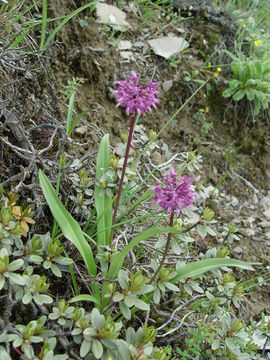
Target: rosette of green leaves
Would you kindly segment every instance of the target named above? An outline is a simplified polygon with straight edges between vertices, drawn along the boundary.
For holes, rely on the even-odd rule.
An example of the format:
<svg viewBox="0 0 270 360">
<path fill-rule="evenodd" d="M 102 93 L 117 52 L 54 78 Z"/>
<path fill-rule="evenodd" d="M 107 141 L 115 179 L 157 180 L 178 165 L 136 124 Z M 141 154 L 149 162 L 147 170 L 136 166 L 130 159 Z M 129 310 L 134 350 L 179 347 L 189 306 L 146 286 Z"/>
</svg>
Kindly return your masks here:
<svg viewBox="0 0 270 360">
<path fill-rule="evenodd" d="M 16 220 L 12 213 L 13 206 L 9 206 L 7 207 L 3 205 L 1 208 L 0 213 L 0 245 L 1 243 L 5 246 L 8 247 L 12 245 L 13 245 L 15 241 L 16 243 L 20 241 L 21 233 L 21 229 L 20 222 Z"/>
<path fill-rule="evenodd" d="M 217 222 L 214 220 L 215 212 L 209 208 L 206 207 L 203 212 L 203 214 L 199 224 L 197 225 L 196 229 L 199 235 L 203 238 L 204 238 L 208 235 L 212 236 L 216 236 L 216 232 L 212 229 L 210 225 L 214 224 Z"/>
<path fill-rule="evenodd" d="M 62 274 L 60 269 L 58 265 L 60 265 L 65 266 L 73 264 L 73 260 L 62 256 L 59 254 L 63 253 L 64 249 L 64 248 L 61 244 L 59 239 L 53 240 L 49 237 L 46 237 L 44 241 L 45 250 L 46 254 L 46 258 L 43 264 L 44 269 L 51 269 L 52 273 L 56 276 L 58 277 L 62 277 Z"/>
<path fill-rule="evenodd" d="M 118 281 L 122 290 L 121 292 L 115 292 L 113 296 L 113 301 L 119 303 L 121 314 L 127 319 L 131 319 L 131 312 L 130 308 L 134 306 L 139 309 L 146 311 L 150 309 L 149 305 L 138 297 L 141 295 L 145 295 L 153 290 L 153 285 L 146 285 L 148 279 L 142 275 L 141 270 L 135 273 L 131 273 L 129 279 L 127 272 L 124 270 L 120 270 L 118 274 Z"/>
<path fill-rule="evenodd" d="M 0 290 L 2 290 L 4 286 L 7 279 L 9 280 L 11 284 L 24 285 L 25 283 L 23 277 L 19 274 L 15 272 L 20 269 L 24 264 L 23 260 L 22 259 L 18 259 L 11 262 L 9 260 L 9 256 L 8 251 L 5 247 L 0 250 Z"/>
<path fill-rule="evenodd" d="M 43 327 L 46 321 L 46 316 L 42 316 L 40 319 L 31 321 L 26 325 L 16 325 L 17 333 L 15 334 L 11 334 L 7 335 L 7 341 L 12 342 L 12 347 L 16 348 L 20 347 L 25 356 L 30 359 L 34 359 L 34 350 L 31 344 L 41 343 L 45 340 L 42 334 L 44 330 Z"/>
<path fill-rule="evenodd" d="M 65 360 L 69 359 L 69 356 L 66 354 L 54 354 L 54 350 L 57 344 L 56 338 L 54 337 L 52 338 L 47 338 L 44 343 L 41 350 L 39 355 L 39 359 L 46 360 Z"/>
<path fill-rule="evenodd" d="M 30 265 L 24 273 L 23 276 L 24 281 L 25 285 L 24 290 L 24 295 L 19 292 L 15 293 L 17 297 L 22 299 L 23 304 L 28 304 L 32 301 L 34 301 L 37 305 L 48 304 L 52 303 L 53 299 L 48 295 L 44 294 L 48 289 L 49 285 L 46 281 L 46 276 L 42 276 L 35 274 L 31 274 L 33 273 L 33 269 Z"/>
<path fill-rule="evenodd" d="M 170 290 L 174 292 L 179 292 L 180 290 L 176 285 L 169 281 L 175 276 L 176 273 L 174 269 L 162 267 L 159 272 L 158 276 L 152 284 L 154 289 L 153 295 L 153 299 L 154 303 L 159 304 L 161 296 L 161 295 L 166 293 L 166 291 Z M 154 272 L 155 273 L 158 269 L 158 265 L 156 261 L 152 259 L 151 262 L 151 266 Z"/>
<path fill-rule="evenodd" d="M 13 253 L 14 256 L 22 256 L 24 261 L 25 266 L 28 266 L 29 263 L 40 264 L 42 263 L 44 259 L 43 258 L 44 250 L 40 236 L 35 235 L 32 239 L 25 244 L 25 246 L 22 242 L 19 247 L 17 246 L 18 250 L 15 250 Z"/>
<path fill-rule="evenodd" d="M 143 327 L 141 327 L 136 331 L 132 328 L 131 327 L 127 329 L 126 334 L 126 342 L 133 346 L 130 347 L 130 348 L 134 356 L 139 357 L 139 359 L 147 359 L 151 358 L 152 360 L 153 347 L 153 343 L 156 339 L 157 331 L 153 326 L 149 326 L 149 328 L 146 323 Z"/>
<path fill-rule="evenodd" d="M 237 224 L 232 223 L 227 226 L 224 226 L 224 231 L 223 229 L 222 235 L 224 236 L 225 240 L 229 242 L 231 244 L 234 240 L 239 241 L 240 239 L 238 235 L 237 236 L 238 229 L 236 225 Z"/>
<path fill-rule="evenodd" d="M 94 359 L 106 358 L 107 360 L 108 356 L 103 357 L 107 353 L 108 355 L 117 348 L 117 342 L 113 341 L 118 338 L 119 332 L 123 324 L 120 322 L 115 323 L 110 317 L 105 318 L 104 315 L 101 315 L 98 309 L 94 308 L 89 316 L 82 318 L 79 322 L 80 327 L 76 327 L 72 332 L 72 335 L 78 339 L 78 334 L 82 340 L 80 348 L 80 357 L 85 358 L 90 352 L 94 357 Z"/>
<path fill-rule="evenodd" d="M 65 301 L 66 300 L 62 299 L 60 301 L 59 299 L 58 305 L 56 308 L 54 305 L 53 310 L 53 312 L 49 314 L 49 319 L 53 320 L 57 320 L 57 322 L 58 324 L 63 326 L 65 325 L 69 325 L 74 316 L 74 312 L 75 308 L 73 306 L 69 306 Z"/>
</svg>

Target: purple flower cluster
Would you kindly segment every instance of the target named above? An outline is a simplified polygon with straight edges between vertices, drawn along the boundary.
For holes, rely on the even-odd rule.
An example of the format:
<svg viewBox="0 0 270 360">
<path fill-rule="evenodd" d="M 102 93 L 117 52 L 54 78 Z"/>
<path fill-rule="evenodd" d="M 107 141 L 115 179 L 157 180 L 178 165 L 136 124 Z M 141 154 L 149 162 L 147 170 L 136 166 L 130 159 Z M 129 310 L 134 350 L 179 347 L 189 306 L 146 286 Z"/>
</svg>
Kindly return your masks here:
<svg viewBox="0 0 270 360">
<path fill-rule="evenodd" d="M 133 70 L 130 75 L 124 80 L 119 80 L 115 82 L 118 86 L 118 90 L 114 91 L 117 97 L 117 106 L 125 106 L 127 114 L 131 113 L 135 114 L 144 115 L 148 111 L 152 112 L 152 107 L 156 107 L 156 105 L 159 101 L 156 97 L 159 93 L 157 89 L 158 83 L 149 80 L 145 86 L 140 85 L 138 76 Z"/>
<path fill-rule="evenodd" d="M 194 190 L 190 186 L 194 178 L 190 177 L 182 176 L 181 183 L 177 179 L 177 174 L 173 167 L 168 176 L 163 179 L 165 186 L 163 186 L 160 184 L 154 188 L 155 196 L 154 202 L 159 205 L 160 209 L 164 209 L 170 214 L 174 211 L 179 215 L 180 211 L 185 208 L 190 206 L 192 204 L 192 200 L 196 198 L 196 194 Z"/>
</svg>

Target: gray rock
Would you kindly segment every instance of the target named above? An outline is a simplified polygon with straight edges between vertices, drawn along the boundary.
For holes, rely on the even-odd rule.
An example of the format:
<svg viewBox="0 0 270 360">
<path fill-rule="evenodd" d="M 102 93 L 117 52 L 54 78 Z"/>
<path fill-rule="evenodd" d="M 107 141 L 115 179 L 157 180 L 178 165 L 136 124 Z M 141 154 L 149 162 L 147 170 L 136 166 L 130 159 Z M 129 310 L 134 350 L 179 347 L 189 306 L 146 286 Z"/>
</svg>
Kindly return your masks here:
<svg viewBox="0 0 270 360">
<path fill-rule="evenodd" d="M 270 207 L 269 209 L 263 212 L 263 214 L 267 220 L 270 220 Z"/>
<path fill-rule="evenodd" d="M 234 253 L 237 254 L 242 254 L 244 251 L 240 246 L 236 246 L 233 250 Z"/>
<path fill-rule="evenodd" d="M 164 92 L 167 92 L 172 88 L 173 82 L 172 80 L 166 80 L 168 81 L 164 81 L 162 85 L 162 88 Z"/>
</svg>

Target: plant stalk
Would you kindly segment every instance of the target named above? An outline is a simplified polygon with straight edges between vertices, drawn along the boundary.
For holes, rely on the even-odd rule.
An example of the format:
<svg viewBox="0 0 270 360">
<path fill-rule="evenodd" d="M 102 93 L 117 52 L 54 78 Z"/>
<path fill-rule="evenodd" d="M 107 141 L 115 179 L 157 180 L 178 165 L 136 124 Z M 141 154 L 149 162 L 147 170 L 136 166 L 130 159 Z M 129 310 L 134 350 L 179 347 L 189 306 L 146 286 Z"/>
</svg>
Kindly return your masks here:
<svg viewBox="0 0 270 360">
<path fill-rule="evenodd" d="M 163 256 L 158 268 L 152 277 L 150 281 L 150 285 L 153 282 L 159 273 L 163 265 L 168 253 L 169 247 L 171 241 L 172 235 L 172 233 L 169 233 L 168 236 L 167 241 L 163 255 Z M 170 219 L 169 226 L 171 227 L 173 226 L 174 216 L 174 211 L 172 211 L 170 215 Z"/>
<path fill-rule="evenodd" d="M 124 180 L 125 175 L 127 166 L 129 153 L 130 151 L 133 133 L 134 127 L 136 120 L 136 113 L 134 113 L 132 117 L 130 125 L 128 138 L 125 155 L 124 161 L 122 169 L 121 177 L 119 185 L 118 192 L 114 209 L 112 221 L 112 225 L 110 241 L 110 247 L 112 250 L 112 243 L 114 230 L 113 226 L 115 222 L 118 208 L 122 191 Z"/>
</svg>

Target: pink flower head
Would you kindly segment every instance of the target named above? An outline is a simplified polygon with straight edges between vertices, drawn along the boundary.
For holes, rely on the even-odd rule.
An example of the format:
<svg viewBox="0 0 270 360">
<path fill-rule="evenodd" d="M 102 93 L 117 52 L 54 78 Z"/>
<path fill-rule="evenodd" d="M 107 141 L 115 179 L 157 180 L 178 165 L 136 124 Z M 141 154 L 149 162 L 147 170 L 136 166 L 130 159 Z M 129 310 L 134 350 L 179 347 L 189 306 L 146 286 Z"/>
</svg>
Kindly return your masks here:
<svg viewBox="0 0 270 360">
<path fill-rule="evenodd" d="M 163 178 L 164 186 L 160 184 L 154 188 L 155 196 L 154 202 L 158 204 L 161 209 L 165 209 L 169 215 L 172 211 L 176 211 L 177 215 L 179 215 L 180 211 L 185 208 L 190 206 L 192 204 L 192 200 L 196 198 L 196 194 L 194 190 L 190 187 L 193 177 L 182 176 L 181 183 L 177 179 L 177 174 L 173 167 L 168 176 Z"/>
<path fill-rule="evenodd" d="M 125 106 L 127 114 L 131 113 L 135 114 L 144 115 L 148 111 L 152 112 L 152 107 L 156 107 L 156 105 L 159 101 L 156 96 L 159 93 L 157 89 L 158 83 L 153 81 L 149 80 L 145 86 L 141 85 L 138 77 L 133 70 L 130 75 L 124 80 L 119 80 L 115 82 L 118 86 L 118 90 L 114 91 L 117 97 L 117 106 Z"/>
</svg>

